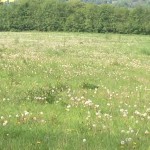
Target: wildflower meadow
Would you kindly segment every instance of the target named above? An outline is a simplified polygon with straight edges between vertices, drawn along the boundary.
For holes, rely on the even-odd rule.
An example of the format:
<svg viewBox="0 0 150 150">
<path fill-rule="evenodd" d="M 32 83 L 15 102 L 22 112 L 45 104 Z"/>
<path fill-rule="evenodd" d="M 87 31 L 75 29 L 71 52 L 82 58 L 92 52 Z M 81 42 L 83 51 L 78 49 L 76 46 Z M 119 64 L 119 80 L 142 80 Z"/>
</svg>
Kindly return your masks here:
<svg viewBox="0 0 150 150">
<path fill-rule="evenodd" d="M 150 36 L 146 35 L 130 35 L 86 33 L 36 32 L 1 32 L 0 35 L 0 149 L 3 150 L 134 150 L 150 150 Z"/>
</svg>

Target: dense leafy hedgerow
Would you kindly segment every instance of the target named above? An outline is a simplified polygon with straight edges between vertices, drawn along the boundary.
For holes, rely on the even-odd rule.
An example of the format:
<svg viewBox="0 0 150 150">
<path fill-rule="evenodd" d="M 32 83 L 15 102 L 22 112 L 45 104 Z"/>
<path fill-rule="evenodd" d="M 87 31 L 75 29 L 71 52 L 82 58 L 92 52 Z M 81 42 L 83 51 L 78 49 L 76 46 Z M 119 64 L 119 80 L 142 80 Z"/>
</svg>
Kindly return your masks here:
<svg viewBox="0 0 150 150">
<path fill-rule="evenodd" d="M 28 31 L 32 30 L 41 31 L 56 31 L 91 32 L 95 32 L 102 33 L 106 32 L 121 33 L 146 34 L 150 34 L 150 11 L 148 8 L 139 6 L 135 8 L 130 8 L 116 7 L 110 4 L 106 4 L 100 5 L 71 1 L 67 2 L 56 0 L 43 0 L 45 1 L 37 0 L 32 1 L 26 0 L 25 1 L 21 1 L 12 4 L 6 5 L 0 5 L 0 31 Z"/>
</svg>

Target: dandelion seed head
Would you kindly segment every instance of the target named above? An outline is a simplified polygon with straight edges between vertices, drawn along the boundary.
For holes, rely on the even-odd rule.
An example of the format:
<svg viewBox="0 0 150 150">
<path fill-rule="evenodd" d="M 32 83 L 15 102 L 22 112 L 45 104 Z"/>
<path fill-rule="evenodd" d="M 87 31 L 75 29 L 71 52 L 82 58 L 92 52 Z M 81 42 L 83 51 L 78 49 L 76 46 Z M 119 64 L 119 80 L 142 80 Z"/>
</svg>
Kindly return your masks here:
<svg viewBox="0 0 150 150">
<path fill-rule="evenodd" d="M 41 112 L 39 113 L 42 115 L 45 113 Z"/>
<path fill-rule="evenodd" d="M 8 122 L 6 119 L 3 123 L 3 126 L 5 126 L 9 123 Z"/>
<path fill-rule="evenodd" d="M 1 119 L 4 119 L 4 116 L 1 116 Z"/>
<path fill-rule="evenodd" d="M 125 143 L 125 141 L 121 141 L 121 145 L 124 145 Z"/>
<path fill-rule="evenodd" d="M 147 130 L 146 129 L 145 134 L 149 134 L 149 131 Z"/>
</svg>

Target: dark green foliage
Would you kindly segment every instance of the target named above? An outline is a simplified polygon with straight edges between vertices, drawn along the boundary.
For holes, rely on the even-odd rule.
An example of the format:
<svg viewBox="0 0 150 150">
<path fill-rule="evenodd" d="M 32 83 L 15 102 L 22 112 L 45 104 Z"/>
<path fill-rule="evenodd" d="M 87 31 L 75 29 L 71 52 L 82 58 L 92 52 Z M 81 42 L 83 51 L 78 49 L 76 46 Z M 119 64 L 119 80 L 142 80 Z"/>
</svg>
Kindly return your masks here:
<svg viewBox="0 0 150 150">
<path fill-rule="evenodd" d="M 57 93 L 51 91 L 54 89 L 47 87 L 49 88 L 42 88 L 31 90 L 27 92 L 28 96 L 27 99 L 36 101 L 40 103 L 44 103 L 47 102 L 51 104 L 54 103 L 55 99 L 57 95 Z"/>
<path fill-rule="evenodd" d="M 97 85 L 89 83 L 83 83 L 83 88 L 86 89 L 97 89 L 99 87 Z"/>
<path fill-rule="evenodd" d="M 51 85 L 46 87 L 34 89 L 27 91 L 27 95 L 28 95 L 26 99 L 33 101 L 33 100 L 39 102 L 39 103 L 43 103 L 47 102 L 51 104 L 55 102 L 57 99 L 58 101 L 59 95 L 59 94 L 67 89 L 67 86 L 59 83 L 56 87 L 52 87 Z"/>
<path fill-rule="evenodd" d="M 23 0 L 7 5 L 0 5 L 0 31 L 28 31 L 32 30 L 41 31 L 62 31 L 85 32 L 95 32 L 102 33 L 106 32 L 121 33 L 146 34 L 150 34 L 150 9 L 143 7 L 139 6 L 134 8 L 129 9 L 124 7 L 115 7 L 114 5 L 108 4 L 98 5 L 90 3 L 84 3 L 79 1 L 45 0 L 35 0 L 31 1 L 27 0 Z"/>
<path fill-rule="evenodd" d="M 141 50 L 141 53 L 145 55 L 150 56 L 150 49 L 145 48 Z"/>
</svg>

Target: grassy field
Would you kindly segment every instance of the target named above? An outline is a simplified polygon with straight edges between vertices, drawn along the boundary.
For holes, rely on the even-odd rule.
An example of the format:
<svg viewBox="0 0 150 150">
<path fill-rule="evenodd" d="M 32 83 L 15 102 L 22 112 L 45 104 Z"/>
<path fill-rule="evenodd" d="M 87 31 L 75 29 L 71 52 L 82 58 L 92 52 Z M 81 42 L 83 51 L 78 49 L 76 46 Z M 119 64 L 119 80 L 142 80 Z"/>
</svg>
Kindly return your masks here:
<svg viewBox="0 0 150 150">
<path fill-rule="evenodd" d="M 118 149 L 130 150 L 134 149 L 139 150 L 150 150 L 150 36 L 138 35 L 99 34 L 79 33 L 53 33 L 23 32 L 19 33 L 7 32 L 1 32 L 0 35 L 0 149 L 3 150 L 97 150 L 120 150 Z"/>
</svg>

